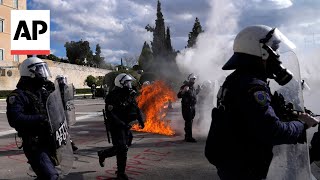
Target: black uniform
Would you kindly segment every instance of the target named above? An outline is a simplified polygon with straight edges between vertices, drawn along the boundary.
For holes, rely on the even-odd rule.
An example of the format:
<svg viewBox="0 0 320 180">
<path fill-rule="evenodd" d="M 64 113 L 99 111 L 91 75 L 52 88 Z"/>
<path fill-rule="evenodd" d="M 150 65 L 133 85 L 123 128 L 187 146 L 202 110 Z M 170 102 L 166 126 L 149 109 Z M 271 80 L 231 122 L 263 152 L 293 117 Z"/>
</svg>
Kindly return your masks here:
<svg viewBox="0 0 320 180">
<path fill-rule="evenodd" d="M 197 97 L 196 97 L 200 90 L 199 89 L 195 89 L 193 85 L 188 82 L 185 82 L 183 86 L 182 85 L 178 94 L 177 93 L 178 98 L 182 98 L 181 102 L 182 108 L 182 115 L 185 121 L 185 129 L 184 127 L 185 133 L 185 140 L 189 141 L 187 140 L 193 139 L 192 134 L 192 126 L 193 120 L 195 116 L 195 106 L 197 102 Z M 183 93 L 183 89 L 187 86 L 189 87 L 189 90 Z"/>
<path fill-rule="evenodd" d="M 55 142 L 50 134 L 49 125 L 47 121 L 47 114 L 45 106 L 49 92 L 40 86 L 37 86 L 35 82 L 31 79 L 22 77 L 17 85 L 17 89 L 10 94 L 7 99 L 7 116 L 10 126 L 16 129 L 23 142 L 23 149 L 29 163 L 36 174 L 38 179 L 45 179 L 56 180 L 59 176 L 55 168 L 57 162 L 55 158 Z"/>
<path fill-rule="evenodd" d="M 127 178 L 125 174 L 125 170 L 127 157 L 128 145 L 130 142 L 130 136 L 132 136 L 129 123 L 133 121 L 138 120 L 140 125 L 144 127 L 141 112 L 136 102 L 133 94 L 133 90 L 129 90 L 128 88 L 121 88 L 115 87 L 115 89 L 108 94 L 105 99 L 106 105 L 106 114 L 108 121 L 110 129 L 112 140 L 113 147 L 98 152 L 100 165 L 103 167 L 105 158 L 109 157 L 116 156 L 117 160 L 117 173 L 118 177 Z"/>
<path fill-rule="evenodd" d="M 94 83 L 91 87 L 92 99 L 95 99 L 96 93 L 96 86 Z"/>
<path fill-rule="evenodd" d="M 220 178 L 224 180 L 235 179 L 239 179 L 256 180 L 266 178 L 273 155 L 272 150 L 274 145 L 303 143 L 306 137 L 306 127 L 302 121 L 292 119 L 288 122 L 282 122 L 272 106 L 272 96 L 265 78 L 261 78 L 253 73 L 247 72 L 250 70 L 237 70 L 229 75 L 218 93 L 218 108 L 214 108 L 212 112 L 212 122 L 210 131 L 208 136 L 205 153 L 209 161 L 217 167 Z"/>
</svg>

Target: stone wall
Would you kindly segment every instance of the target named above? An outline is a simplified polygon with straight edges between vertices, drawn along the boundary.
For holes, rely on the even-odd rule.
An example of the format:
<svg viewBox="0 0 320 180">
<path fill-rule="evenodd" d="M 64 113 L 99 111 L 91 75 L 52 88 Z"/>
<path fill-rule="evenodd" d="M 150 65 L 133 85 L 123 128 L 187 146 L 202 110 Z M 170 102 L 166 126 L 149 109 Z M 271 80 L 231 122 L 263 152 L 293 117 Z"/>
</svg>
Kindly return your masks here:
<svg viewBox="0 0 320 180">
<path fill-rule="evenodd" d="M 74 85 L 77 89 L 82 88 L 88 88 L 90 87 L 84 85 L 84 82 L 87 77 L 87 76 L 91 75 L 96 77 L 97 76 L 103 76 L 108 73 L 110 72 L 110 70 L 94 68 L 90 67 L 71 64 L 67 63 L 63 63 L 47 60 L 45 60 L 48 64 L 52 76 L 51 80 L 52 80 L 58 75 L 63 75 L 67 77 L 69 83 L 73 83 Z M 2 61 L 1 63 L 0 61 L 0 90 L 11 90 L 15 89 L 15 87 L 20 77 L 18 69 L 18 64 L 19 63 Z"/>
</svg>

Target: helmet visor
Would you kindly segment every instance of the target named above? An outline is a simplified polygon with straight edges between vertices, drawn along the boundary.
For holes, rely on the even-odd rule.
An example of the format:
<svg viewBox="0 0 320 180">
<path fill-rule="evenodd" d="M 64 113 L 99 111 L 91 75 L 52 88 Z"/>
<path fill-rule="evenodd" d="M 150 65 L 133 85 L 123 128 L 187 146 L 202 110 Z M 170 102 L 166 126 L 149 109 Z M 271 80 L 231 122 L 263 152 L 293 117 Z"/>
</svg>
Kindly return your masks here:
<svg viewBox="0 0 320 180">
<path fill-rule="evenodd" d="M 32 69 L 36 76 L 43 78 L 51 78 L 51 74 L 49 70 L 48 65 L 45 63 L 38 63 L 40 64 L 36 64 L 32 67 L 29 69 Z"/>
<path fill-rule="evenodd" d="M 292 42 L 282 33 L 276 28 L 273 33 L 271 38 L 270 39 L 266 44 L 279 54 L 294 50 L 296 47 L 293 42 Z"/>
<path fill-rule="evenodd" d="M 131 89 L 132 89 L 132 81 L 130 80 L 126 80 L 123 85 L 123 86 L 128 88 Z"/>
</svg>

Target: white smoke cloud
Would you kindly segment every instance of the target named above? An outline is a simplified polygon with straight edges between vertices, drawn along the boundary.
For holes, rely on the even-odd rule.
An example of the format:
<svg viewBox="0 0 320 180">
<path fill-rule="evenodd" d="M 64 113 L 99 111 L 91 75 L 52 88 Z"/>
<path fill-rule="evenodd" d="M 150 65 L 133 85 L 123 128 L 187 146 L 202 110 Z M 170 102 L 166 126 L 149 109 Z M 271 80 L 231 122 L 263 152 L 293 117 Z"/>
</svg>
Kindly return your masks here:
<svg viewBox="0 0 320 180">
<path fill-rule="evenodd" d="M 238 11 L 229 0 L 225 1 L 211 1 L 210 5 L 212 8 L 211 12 L 208 15 L 208 20 L 206 23 L 206 27 L 205 32 L 199 35 L 197 44 L 195 48 L 185 49 L 178 55 L 176 60 L 179 67 L 183 72 L 190 73 L 194 73 L 198 75 L 201 82 L 202 81 L 208 79 L 214 80 L 219 78 L 222 74 L 226 74 L 221 70 L 221 65 L 225 63 L 228 56 L 231 56 L 232 50 L 232 35 L 237 28 L 237 23 Z"/>
<path fill-rule="evenodd" d="M 208 15 L 208 20 L 206 23 L 206 28 L 204 33 L 200 34 L 196 47 L 183 50 L 176 58 L 177 63 L 181 71 L 187 73 L 193 73 L 197 74 L 199 78 L 196 80 L 200 83 L 206 80 L 211 80 L 215 83 L 215 80 L 223 80 L 224 78 L 229 72 L 222 71 L 221 67 L 233 53 L 232 50 L 232 45 L 233 35 L 237 29 L 237 21 L 239 14 L 239 10 L 231 2 L 231 0 L 227 0 L 223 1 L 211 1 L 210 5 L 212 9 Z M 205 112 L 204 115 L 206 118 L 202 120 L 198 127 L 199 131 L 195 131 L 194 133 L 202 136 L 206 136 L 211 123 L 210 112 Z M 194 120 L 199 119 L 199 112 Z"/>
<path fill-rule="evenodd" d="M 185 73 L 195 73 L 199 76 L 198 83 L 208 80 L 219 81 L 219 86 L 231 71 L 222 71 L 221 69 L 225 62 L 232 56 L 233 52 L 232 47 L 234 38 L 237 33 L 246 26 L 256 24 L 265 24 L 273 27 L 277 27 L 291 40 L 296 44 L 298 48 L 296 52 L 300 62 L 301 75 L 306 81 L 312 89 L 305 94 L 305 106 L 309 108 L 316 113 L 320 113 L 320 110 L 317 105 L 320 101 L 320 93 L 318 90 L 320 87 L 320 78 L 316 75 L 320 70 L 320 65 L 318 59 L 320 55 L 318 48 L 314 48 L 306 47 L 306 39 L 311 38 L 314 46 L 316 39 L 310 35 L 310 31 L 306 33 L 305 29 L 306 23 L 310 29 L 310 23 L 314 26 L 319 22 L 318 18 L 310 22 L 309 15 L 307 16 L 300 16 L 299 5 L 295 1 L 285 0 L 269 0 L 265 1 L 259 0 L 251 0 L 251 3 L 240 1 L 235 1 L 228 0 L 224 1 L 210 1 L 210 5 L 211 9 L 207 19 L 205 32 L 198 37 L 197 46 L 193 48 L 182 50 L 176 59 L 178 65 L 181 71 Z M 197 128 L 197 135 L 206 136 L 211 122 L 210 112 L 207 112 L 203 115 L 207 116 Z M 215 86 L 215 97 L 219 87 Z M 294 11 L 296 14 L 296 16 L 291 16 Z M 277 16 L 283 12 L 284 16 Z M 199 113 L 194 120 L 198 119 Z"/>
</svg>

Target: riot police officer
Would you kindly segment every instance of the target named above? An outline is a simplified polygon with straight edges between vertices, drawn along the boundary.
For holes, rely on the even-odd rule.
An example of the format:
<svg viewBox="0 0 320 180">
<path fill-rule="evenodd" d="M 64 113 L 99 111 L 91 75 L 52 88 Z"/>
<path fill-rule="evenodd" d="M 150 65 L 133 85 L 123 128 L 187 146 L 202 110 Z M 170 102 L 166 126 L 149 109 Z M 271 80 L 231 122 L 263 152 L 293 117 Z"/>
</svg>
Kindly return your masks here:
<svg viewBox="0 0 320 180">
<path fill-rule="evenodd" d="M 59 175 L 55 168 L 56 163 L 54 141 L 52 140 L 49 128 L 45 103 L 47 98 L 52 91 L 54 91 L 54 84 L 46 78 L 51 77 L 50 72 L 46 63 L 37 57 L 32 57 L 23 61 L 20 65 L 19 69 L 21 77 L 14 91 L 10 93 L 7 99 L 7 115 L 8 121 L 11 127 L 15 128 L 22 140 L 23 150 L 33 170 L 36 174 L 38 179 L 47 179 L 54 180 L 58 179 Z"/>
<path fill-rule="evenodd" d="M 255 180 L 266 178 L 273 155 L 272 149 L 274 145 L 303 143 L 306 138 L 306 129 L 318 123 L 318 121 L 309 115 L 304 113 L 299 115 L 287 122 L 281 121 L 280 114 L 276 113 L 271 101 L 272 96 L 267 82 L 267 78 L 275 80 L 278 84 L 282 86 L 288 83 L 294 76 L 286 69 L 282 65 L 279 48 L 284 47 L 291 48 L 292 44 L 278 29 L 262 25 L 254 25 L 244 29 L 235 37 L 233 48 L 234 54 L 221 69 L 226 70 L 236 70 L 228 76 L 220 89 L 217 98 L 217 108 L 212 109 L 212 122 L 208 137 L 206 144 L 205 154 L 208 160 L 217 167 L 219 177 L 223 180 L 236 180 L 240 179 Z"/>
<path fill-rule="evenodd" d="M 95 99 L 96 93 L 96 84 L 92 84 L 91 87 L 92 99 Z"/>
<path fill-rule="evenodd" d="M 185 81 L 183 86 L 180 87 L 180 91 L 177 93 L 178 98 L 182 98 L 181 102 L 182 108 L 182 115 L 185 121 L 185 129 L 184 127 L 185 133 L 185 141 L 188 142 L 196 142 L 192 135 L 192 126 L 193 120 L 195 116 L 195 106 L 197 102 L 197 95 L 200 91 L 200 87 L 196 88 L 195 90 L 194 85 L 196 78 L 196 76 L 192 73 L 188 75 L 188 81 Z"/>
<path fill-rule="evenodd" d="M 207 80 L 203 82 L 201 86 L 201 90 L 199 94 L 198 95 L 198 106 L 199 118 L 196 123 L 198 125 L 199 125 L 201 121 L 205 120 L 208 117 L 205 115 L 209 114 L 213 106 L 214 96 L 214 89 L 211 81 L 209 80 Z"/>
<path fill-rule="evenodd" d="M 116 174 L 118 179 L 129 179 L 125 173 L 126 164 L 127 158 L 128 145 L 131 143 L 130 140 L 131 131 L 130 130 L 131 127 L 129 123 L 133 121 L 138 120 L 141 128 L 144 128 L 144 124 L 141 112 L 139 108 L 135 99 L 136 92 L 132 88 L 132 82 L 134 79 L 133 77 L 125 73 L 121 73 L 115 78 L 114 82 L 115 86 L 113 90 L 106 96 L 105 103 L 106 103 L 105 108 L 108 124 L 111 134 L 113 147 L 103 150 L 98 152 L 100 166 L 103 167 L 105 158 L 116 156 L 117 160 L 117 170 Z"/>
<path fill-rule="evenodd" d="M 69 104 L 67 106 L 67 101 L 70 99 L 74 99 L 75 89 L 72 83 L 71 86 L 68 86 L 67 77 L 62 75 L 58 75 L 56 78 L 57 81 L 59 85 L 61 96 L 62 101 L 68 124 L 68 128 L 70 125 L 69 126 L 70 121 L 75 121 L 75 111 L 70 112 L 71 110 L 69 112 L 68 108 L 74 108 L 74 105 L 73 103 L 72 105 L 73 107 L 67 107 L 71 105 Z M 70 137 L 70 140 L 73 152 L 78 150 L 78 148 L 75 144 L 73 140 L 72 141 Z M 70 117 L 68 114 L 68 113 L 73 113 Z M 68 88 L 72 88 L 71 90 Z M 72 117 L 73 119 L 73 120 L 71 119 Z M 70 96 L 72 97 L 67 97 Z M 69 91 L 71 92 L 68 92 Z"/>
</svg>

